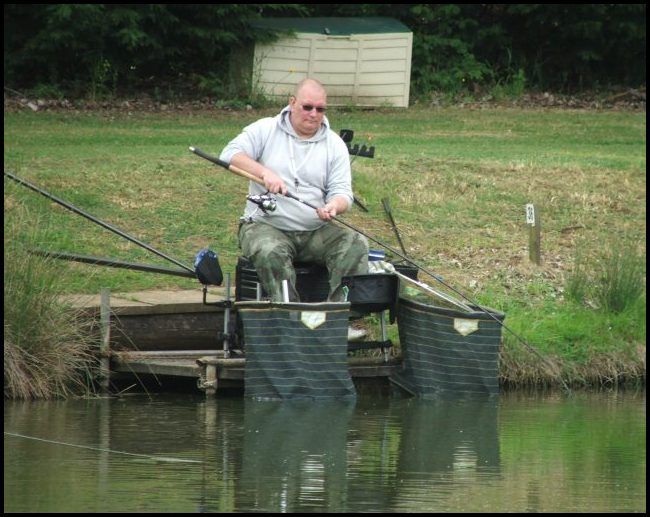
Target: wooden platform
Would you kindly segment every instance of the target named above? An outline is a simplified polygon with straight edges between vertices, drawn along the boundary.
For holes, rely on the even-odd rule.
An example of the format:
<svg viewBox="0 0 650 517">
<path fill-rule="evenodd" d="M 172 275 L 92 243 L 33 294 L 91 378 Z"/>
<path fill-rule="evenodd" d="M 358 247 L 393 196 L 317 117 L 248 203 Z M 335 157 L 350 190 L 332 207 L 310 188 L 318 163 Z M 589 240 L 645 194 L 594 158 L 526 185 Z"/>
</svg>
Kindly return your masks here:
<svg viewBox="0 0 650 517">
<path fill-rule="evenodd" d="M 197 388 L 205 391 L 206 395 L 214 395 L 220 387 L 244 386 L 245 356 L 225 356 L 223 344 L 223 335 L 225 312 L 224 307 L 204 304 L 202 289 L 166 291 L 150 291 L 126 293 L 111 293 L 109 298 L 110 314 L 110 325 L 108 329 L 108 342 L 111 374 L 139 377 L 145 375 L 196 379 Z M 387 378 L 401 363 L 401 359 L 381 354 L 377 350 L 377 357 L 349 356 L 349 370 L 353 379 Z M 101 296 L 97 294 L 66 296 L 65 300 L 75 306 L 81 308 L 98 322 L 97 329 L 100 333 Z M 216 303 L 225 300 L 225 289 L 211 287 L 206 298 L 207 303 Z M 230 312 L 229 329 L 235 329 L 236 315 L 234 308 Z"/>
<path fill-rule="evenodd" d="M 152 351 L 165 352 L 170 351 L 209 350 L 222 349 L 222 341 L 218 338 L 224 327 L 224 313 L 223 308 L 203 304 L 203 291 L 198 288 L 194 290 L 160 291 L 149 291 L 125 293 L 111 293 L 110 298 L 111 323 L 110 330 L 110 351 Z M 95 295 L 74 295 L 63 298 L 71 304 L 84 310 L 90 316 L 99 320 L 100 308 L 100 294 Z M 225 292 L 222 288 L 209 289 L 207 300 L 210 304 L 225 299 Z"/>
</svg>

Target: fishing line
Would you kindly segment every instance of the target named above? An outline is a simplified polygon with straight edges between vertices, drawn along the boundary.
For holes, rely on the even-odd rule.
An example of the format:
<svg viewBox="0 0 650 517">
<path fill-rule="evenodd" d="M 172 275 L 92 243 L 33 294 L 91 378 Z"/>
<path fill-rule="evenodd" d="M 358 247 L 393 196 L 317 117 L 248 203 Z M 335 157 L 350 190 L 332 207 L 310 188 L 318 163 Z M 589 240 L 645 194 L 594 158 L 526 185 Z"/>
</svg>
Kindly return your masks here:
<svg viewBox="0 0 650 517">
<path fill-rule="evenodd" d="M 144 454 L 132 453 L 128 452 L 96 447 L 74 444 L 62 442 L 24 435 L 16 433 L 4 432 L 4 434 L 9 436 L 33 440 L 47 443 L 91 450 L 95 451 L 112 453 L 144 458 L 162 462 L 185 463 L 204 463 L 200 460 L 181 459 L 177 458 L 153 456 Z"/>
</svg>

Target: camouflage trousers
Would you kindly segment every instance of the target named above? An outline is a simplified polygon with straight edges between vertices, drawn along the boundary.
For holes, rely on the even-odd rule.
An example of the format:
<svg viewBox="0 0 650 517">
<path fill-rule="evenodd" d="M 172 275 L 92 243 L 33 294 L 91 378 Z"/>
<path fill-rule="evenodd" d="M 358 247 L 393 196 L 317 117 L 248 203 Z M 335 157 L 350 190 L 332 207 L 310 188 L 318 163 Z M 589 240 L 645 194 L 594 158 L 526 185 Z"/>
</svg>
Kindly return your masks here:
<svg viewBox="0 0 650 517">
<path fill-rule="evenodd" d="M 289 298 L 292 302 L 300 301 L 296 288 L 296 274 L 292 263 L 297 262 L 314 263 L 325 266 L 329 273 L 329 288 L 328 301 L 344 301 L 345 297 L 340 284 L 343 276 L 368 273 L 368 244 L 366 238 L 352 230 L 329 223 L 314 231 L 290 231 L 280 230 L 267 224 L 255 222 L 245 222 L 240 226 L 239 235 L 240 246 L 244 255 L 252 262 L 262 285 L 273 301 L 284 301 L 282 290 L 282 280 L 288 280 Z"/>
</svg>

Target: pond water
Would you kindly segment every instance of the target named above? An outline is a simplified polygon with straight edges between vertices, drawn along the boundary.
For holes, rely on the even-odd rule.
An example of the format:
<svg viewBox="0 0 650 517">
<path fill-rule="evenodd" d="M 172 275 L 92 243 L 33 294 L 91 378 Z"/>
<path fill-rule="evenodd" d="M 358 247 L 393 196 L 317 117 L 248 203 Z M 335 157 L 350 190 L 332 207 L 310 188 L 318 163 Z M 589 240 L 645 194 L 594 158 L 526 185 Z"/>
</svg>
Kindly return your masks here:
<svg viewBox="0 0 650 517">
<path fill-rule="evenodd" d="M 104 399 L 45 402 L 4 402 L 4 512 L 557 512 L 646 512 L 646 399 L 644 390 L 563 394 L 508 392 L 486 400 L 426 400 L 362 393 L 353 402 L 258 402 L 229 395 L 206 400 L 202 394 L 143 394 Z"/>
</svg>

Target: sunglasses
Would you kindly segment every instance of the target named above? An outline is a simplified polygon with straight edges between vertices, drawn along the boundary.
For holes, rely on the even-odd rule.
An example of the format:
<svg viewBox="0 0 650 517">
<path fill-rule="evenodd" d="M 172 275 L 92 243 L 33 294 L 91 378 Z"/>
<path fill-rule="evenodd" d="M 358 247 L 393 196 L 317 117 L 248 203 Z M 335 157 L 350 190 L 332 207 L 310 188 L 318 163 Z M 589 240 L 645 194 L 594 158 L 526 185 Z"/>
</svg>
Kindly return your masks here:
<svg viewBox="0 0 650 517">
<path fill-rule="evenodd" d="M 326 109 L 325 107 L 318 107 L 308 104 L 304 105 L 301 105 L 302 109 L 307 112 L 310 112 L 315 109 L 318 113 L 323 113 L 327 110 Z"/>
</svg>

